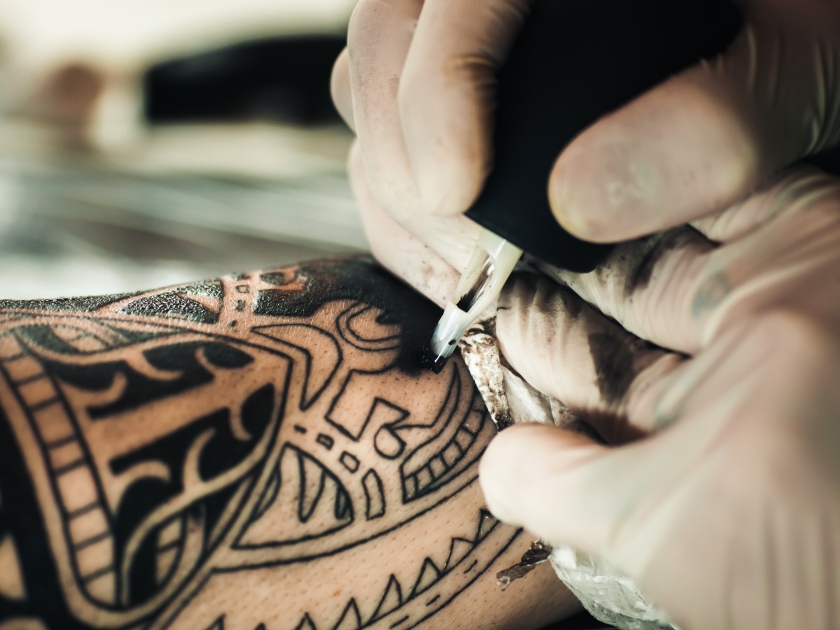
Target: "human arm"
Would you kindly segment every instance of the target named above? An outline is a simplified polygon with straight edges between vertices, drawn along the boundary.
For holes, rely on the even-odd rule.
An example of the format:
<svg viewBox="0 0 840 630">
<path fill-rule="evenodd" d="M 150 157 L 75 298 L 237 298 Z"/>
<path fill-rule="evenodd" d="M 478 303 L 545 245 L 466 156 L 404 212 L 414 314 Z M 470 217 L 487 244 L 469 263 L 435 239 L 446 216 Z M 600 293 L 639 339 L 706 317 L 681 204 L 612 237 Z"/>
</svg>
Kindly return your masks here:
<svg viewBox="0 0 840 630">
<path fill-rule="evenodd" d="M 526 536 L 486 515 L 476 480 L 477 460 L 495 430 L 461 361 L 438 376 L 415 370 L 406 359 L 437 314 L 429 304 L 366 259 L 336 259 L 131 295 L 0 304 L 0 431 L 0 628 L 164 628 L 264 629 L 358 627 L 537 627 L 577 608 L 548 570 L 498 596 L 493 575 L 518 559 L 530 543 Z"/>
</svg>

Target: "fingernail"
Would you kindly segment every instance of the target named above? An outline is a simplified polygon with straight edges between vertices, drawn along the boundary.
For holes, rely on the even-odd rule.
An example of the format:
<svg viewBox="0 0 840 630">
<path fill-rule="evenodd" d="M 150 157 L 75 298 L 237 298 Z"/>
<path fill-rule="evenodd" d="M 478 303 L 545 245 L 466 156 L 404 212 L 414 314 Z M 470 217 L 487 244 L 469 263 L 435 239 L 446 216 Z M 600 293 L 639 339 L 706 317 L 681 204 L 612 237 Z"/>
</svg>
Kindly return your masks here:
<svg viewBox="0 0 840 630">
<path fill-rule="evenodd" d="M 570 145 L 558 160 L 549 182 L 549 201 L 556 219 L 569 232 L 583 239 L 598 242 L 610 241 L 623 236 L 628 216 L 642 222 L 648 208 L 660 206 L 663 187 L 659 170 L 647 162 L 639 152 L 619 141 L 606 146 L 583 135 L 579 141 Z"/>
</svg>

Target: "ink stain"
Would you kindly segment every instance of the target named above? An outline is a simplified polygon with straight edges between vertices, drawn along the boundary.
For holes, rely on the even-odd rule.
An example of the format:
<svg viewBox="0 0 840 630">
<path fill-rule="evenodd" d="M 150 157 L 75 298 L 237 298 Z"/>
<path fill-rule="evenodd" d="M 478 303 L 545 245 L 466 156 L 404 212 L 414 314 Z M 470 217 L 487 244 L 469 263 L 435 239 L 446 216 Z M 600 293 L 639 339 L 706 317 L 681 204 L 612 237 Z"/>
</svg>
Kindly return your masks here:
<svg viewBox="0 0 840 630">
<path fill-rule="evenodd" d="M 607 403 L 612 404 L 619 402 L 627 392 L 636 375 L 634 367 L 634 348 L 624 339 L 609 332 L 598 332 L 590 334 L 588 338 L 589 346 L 595 369 L 598 388 Z"/>
<path fill-rule="evenodd" d="M 578 318 L 583 308 L 584 301 L 570 290 L 564 287 L 560 287 L 557 291 L 557 295 L 559 295 L 563 303 L 564 310 L 568 318 L 573 320 Z"/>
<path fill-rule="evenodd" d="M 531 546 L 525 553 L 517 564 L 496 574 L 497 583 L 502 591 L 505 591 L 513 581 L 520 579 L 529 573 L 539 565 L 547 561 L 552 551 L 551 547 L 542 541 L 539 540 L 532 542 Z"/>
<path fill-rule="evenodd" d="M 577 319 L 583 310 L 584 300 L 567 287 L 558 286 L 557 282 L 533 273 L 516 273 L 514 282 L 509 281 L 510 285 L 516 288 L 507 295 L 504 292 L 497 311 L 511 310 L 511 296 L 515 295 L 518 298 L 514 301 L 520 304 L 527 303 L 533 308 L 552 317 L 557 316 L 558 310 L 557 297 L 562 303 L 563 314 L 571 320 Z"/>
<path fill-rule="evenodd" d="M 634 246 L 636 256 L 640 251 L 644 251 L 634 269 L 626 275 L 624 290 L 625 296 L 631 296 L 634 292 L 642 290 L 648 286 L 657 264 L 667 252 L 675 249 L 687 241 L 692 232 L 688 232 L 685 228 L 678 228 L 664 233 L 652 236 L 638 241 Z M 626 254 L 631 258 L 635 257 L 633 252 Z"/>
</svg>

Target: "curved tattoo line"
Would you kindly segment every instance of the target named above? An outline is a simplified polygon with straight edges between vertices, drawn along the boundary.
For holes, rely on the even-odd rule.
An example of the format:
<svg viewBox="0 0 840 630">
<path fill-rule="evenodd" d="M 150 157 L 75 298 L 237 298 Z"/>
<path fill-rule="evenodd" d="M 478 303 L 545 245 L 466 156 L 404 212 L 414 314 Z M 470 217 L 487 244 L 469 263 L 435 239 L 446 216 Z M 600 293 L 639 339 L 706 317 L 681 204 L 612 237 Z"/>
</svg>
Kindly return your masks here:
<svg viewBox="0 0 840 630">
<path fill-rule="evenodd" d="M 322 329 L 310 324 L 279 324 L 279 325 L 254 326 L 251 330 L 255 333 L 273 341 L 293 349 L 303 355 L 305 364 L 303 395 L 299 404 L 299 408 L 304 411 L 310 408 L 327 388 L 338 370 L 343 360 L 343 355 L 341 347 L 332 335 Z M 331 343 L 335 350 L 338 358 L 321 385 L 314 392 L 310 393 L 310 381 L 313 364 L 313 358 L 310 351 L 301 346 L 268 334 L 269 329 L 274 330 L 281 328 L 302 328 L 307 329 Z"/>
<path fill-rule="evenodd" d="M 151 614 L 178 594 L 168 589 L 162 589 L 147 601 L 129 610 L 118 610 L 91 599 L 83 587 L 78 590 L 82 600 L 72 600 L 79 604 L 86 600 L 95 607 L 88 616 L 83 609 L 76 610 L 80 618 L 117 627 L 127 623 L 133 623 Z M 248 476 L 253 465 L 263 459 L 274 438 L 275 428 L 279 425 L 284 409 L 290 373 L 287 369 L 284 386 L 276 389 L 273 418 L 264 432 L 270 441 L 264 441 L 242 463 L 203 485 L 206 491 L 204 495 L 237 482 L 244 476 Z M 174 515 L 180 513 L 190 505 L 201 501 L 202 497 L 181 496 L 165 502 L 145 518 L 145 524 L 134 532 L 133 540 L 140 541 L 157 526 L 167 521 Z M 188 577 L 194 573 L 194 560 L 200 557 L 203 550 L 201 545 L 193 547 L 194 553 L 189 553 L 189 543 L 182 551 L 176 567 L 168 575 L 169 582 L 181 582 L 184 587 Z M 70 538 L 67 519 L 57 518 L 64 535 L 52 540 L 53 544 L 60 542 L 63 546 Z M 80 575 L 75 555 L 67 550 L 56 550 L 59 557 L 63 554 L 75 568 L 74 584 Z M 56 479 L 50 479 L 49 483 L 57 508 L 60 503 L 58 499 L 59 493 Z M 57 394 L 65 409 L 71 409 L 61 389 L 57 388 Z M 99 497 L 104 497 L 104 490 L 98 477 L 93 476 Z M 131 557 L 140 543 L 129 543 L 125 554 Z M 189 334 L 188 339 L 206 341 L 208 337 L 200 334 Z M 75 426 L 76 435 L 80 435 L 78 424 L 71 413 L 68 417 Z M 82 359 L 82 363 L 89 363 L 87 356 L 71 355 L 73 360 Z M 46 454 L 48 446 L 38 439 L 40 452 Z M 25 409 L 27 405 L 16 391 L 13 395 Z M 121 601 L 125 603 L 125 588 L 121 588 Z M 27 342 L 24 347 L 30 352 L 35 348 Z M 46 471 L 49 467 L 44 459 L 42 465 Z M 230 519 L 227 525 L 232 526 L 236 519 Z M 239 343 L 227 337 L 224 341 Z M 109 609 L 117 616 L 110 616 Z M 13 324 L 21 325 L 20 319 Z"/>
<path fill-rule="evenodd" d="M 369 338 L 361 337 L 352 327 L 352 322 L 358 317 L 364 315 L 370 315 L 375 308 L 363 303 L 357 302 L 339 314 L 336 320 L 337 328 L 341 336 L 346 342 L 359 349 L 371 352 L 380 352 L 397 349 L 400 344 L 400 337 L 398 333 L 379 338 Z M 374 320 L 378 327 L 385 327 Z"/>
</svg>

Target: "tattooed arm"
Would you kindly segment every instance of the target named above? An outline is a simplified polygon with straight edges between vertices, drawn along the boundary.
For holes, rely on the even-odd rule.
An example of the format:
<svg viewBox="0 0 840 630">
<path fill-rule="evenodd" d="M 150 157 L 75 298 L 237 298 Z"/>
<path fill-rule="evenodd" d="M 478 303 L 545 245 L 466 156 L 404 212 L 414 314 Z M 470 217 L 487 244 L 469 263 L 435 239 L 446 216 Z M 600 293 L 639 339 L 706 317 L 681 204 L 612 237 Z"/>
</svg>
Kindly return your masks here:
<svg viewBox="0 0 840 630">
<path fill-rule="evenodd" d="M 452 361 L 439 376 L 414 369 L 407 357 L 433 327 L 437 311 L 363 258 L 315 262 L 271 273 L 260 272 L 142 294 L 0 304 L 0 629 L 122 629 L 311 630 L 514 627 L 535 628 L 576 608 L 545 565 L 500 595 L 493 574 L 517 561 L 530 539 L 485 513 L 476 478 L 477 461 L 495 429 L 461 361 Z"/>
</svg>

